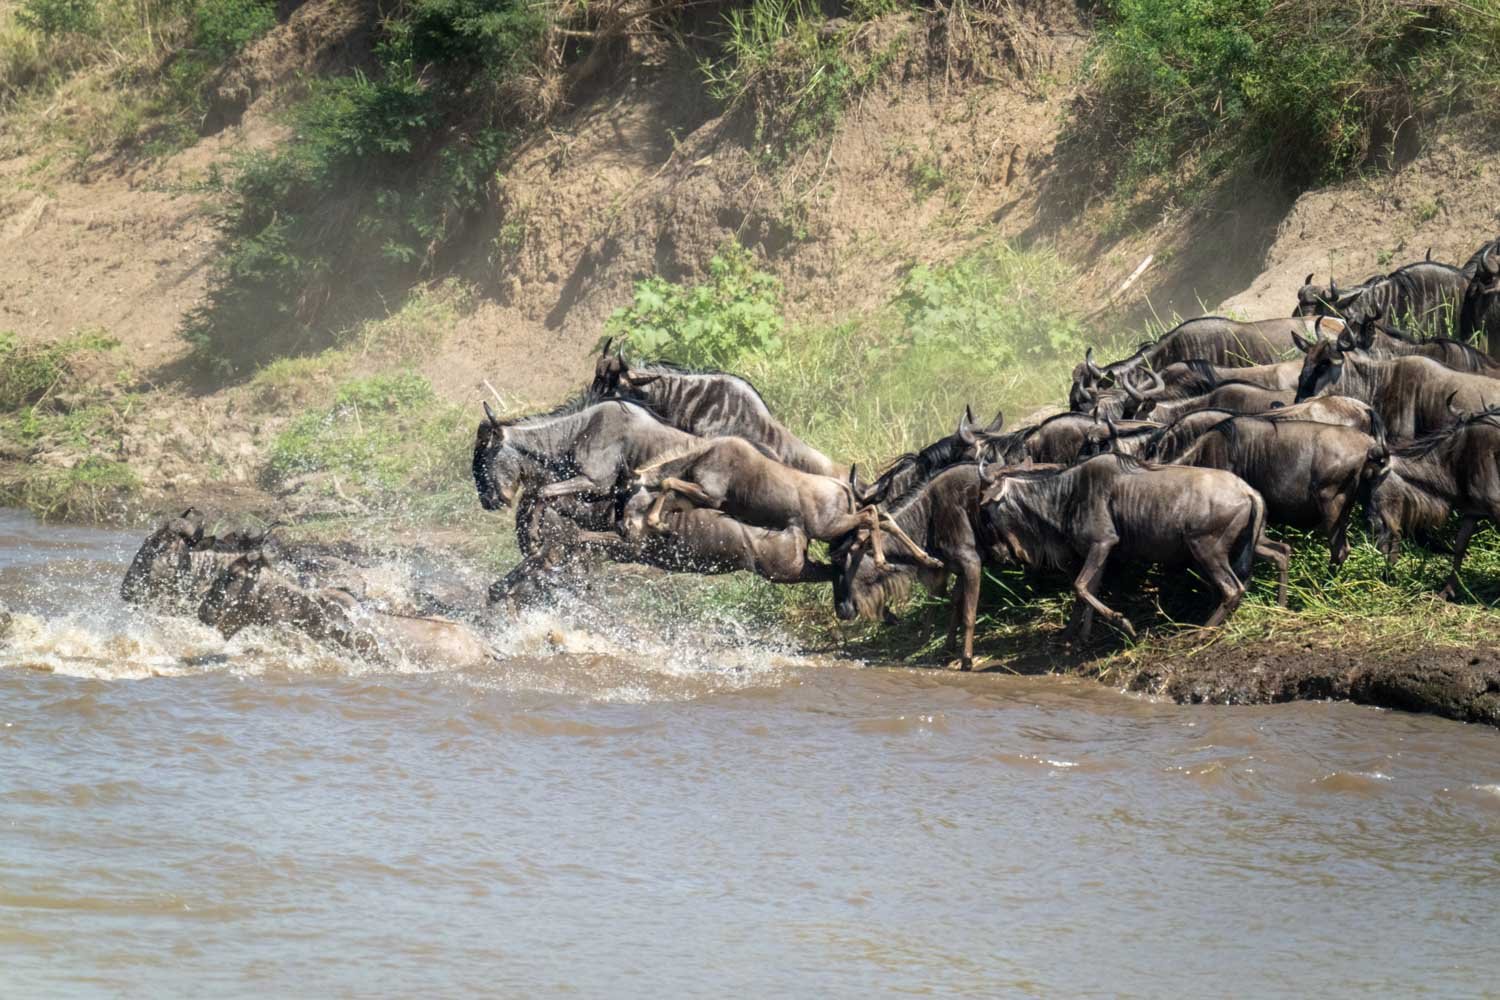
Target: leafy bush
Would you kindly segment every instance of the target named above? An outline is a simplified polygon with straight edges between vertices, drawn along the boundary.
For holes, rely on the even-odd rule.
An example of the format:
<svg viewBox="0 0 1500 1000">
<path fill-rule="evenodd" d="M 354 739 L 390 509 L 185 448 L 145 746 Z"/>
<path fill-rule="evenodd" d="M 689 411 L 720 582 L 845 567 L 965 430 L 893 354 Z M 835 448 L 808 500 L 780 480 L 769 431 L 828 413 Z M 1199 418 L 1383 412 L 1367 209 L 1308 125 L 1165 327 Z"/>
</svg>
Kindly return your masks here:
<svg viewBox="0 0 1500 1000">
<path fill-rule="evenodd" d="M 781 348 L 780 282 L 772 276 L 756 269 L 750 252 L 733 243 L 723 248 L 709 263 L 709 281 L 688 288 L 656 276 L 637 283 L 632 306 L 618 310 L 607 322 L 607 329 L 640 354 L 672 360 L 686 365 L 727 368 L 748 354 L 773 354 Z"/>
<path fill-rule="evenodd" d="M 1459 93 L 1460 82 L 1494 94 L 1500 67 L 1492 47 L 1496 19 L 1468 5 L 1437 0 L 1421 4 L 1384 0 L 1355 5 L 1328 0 L 1289 4 L 1266 0 L 1108 0 L 1091 65 L 1091 79 L 1081 114 L 1068 130 L 1094 138 L 1100 148 L 1129 150 L 1114 178 L 1128 190 L 1147 178 L 1187 166 L 1187 172 L 1207 176 L 1242 161 L 1298 186 L 1337 178 L 1379 152 L 1414 112 L 1447 109 L 1458 97 L 1473 100 L 1481 95 Z"/>
<path fill-rule="evenodd" d="M 481 69 L 495 79 L 502 79 L 514 72 L 517 63 L 530 60 L 549 21 L 545 5 L 511 0 L 414 0 L 392 31 L 392 46 L 420 63 L 463 64 Z"/>
<path fill-rule="evenodd" d="M 97 32 L 100 26 L 100 14 L 96 0 L 23 0 L 17 13 L 17 19 L 22 25 L 46 37 L 56 37 L 70 35 L 91 35 Z"/>
<path fill-rule="evenodd" d="M 215 60 L 221 60 L 234 54 L 276 25 L 275 6 L 270 0 L 197 0 L 195 15 L 195 45 Z"/>
</svg>

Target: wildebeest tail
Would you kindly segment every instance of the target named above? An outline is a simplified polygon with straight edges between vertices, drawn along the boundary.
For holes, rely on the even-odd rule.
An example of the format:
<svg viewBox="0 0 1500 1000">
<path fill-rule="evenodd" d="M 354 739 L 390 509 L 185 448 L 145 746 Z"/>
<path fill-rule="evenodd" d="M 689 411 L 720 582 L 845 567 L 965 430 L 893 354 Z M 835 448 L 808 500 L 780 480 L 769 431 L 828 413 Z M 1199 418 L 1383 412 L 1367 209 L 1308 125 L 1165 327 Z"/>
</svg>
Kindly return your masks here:
<svg viewBox="0 0 1500 1000">
<path fill-rule="evenodd" d="M 1241 582 L 1248 585 L 1252 575 L 1256 547 L 1263 534 L 1265 523 L 1265 503 L 1258 491 L 1251 490 L 1252 514 L 1249 522 L 1236 542 L 1236 546 L 1231 559 L 1233 572 Z"/>
</svg>

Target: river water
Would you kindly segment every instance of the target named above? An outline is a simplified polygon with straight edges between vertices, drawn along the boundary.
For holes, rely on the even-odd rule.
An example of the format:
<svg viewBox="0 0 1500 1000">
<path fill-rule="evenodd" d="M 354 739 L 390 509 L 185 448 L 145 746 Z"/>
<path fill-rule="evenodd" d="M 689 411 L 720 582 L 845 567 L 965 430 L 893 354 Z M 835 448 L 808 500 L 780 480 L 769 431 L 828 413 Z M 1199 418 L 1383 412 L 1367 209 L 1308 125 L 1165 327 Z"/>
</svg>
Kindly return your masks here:
<svg viewBox="0 0 1500 1000">
<path fill-rule="evenodd" d="M 673 616 L 636 631 L 539 615 L 495 629 L 508 661 L 487 671 L 370 670 L 274 634 L 244 632 L 228 645 L 197 624 L 132 615 L 114 593 L 137 536 L 37 523 L 0 511 L 0 602 L 17 615 L 9 644 L 0 642 L 0 996 L 888 996 L 1305 996 L 1370 995 L 1500 996 L 1500 731 L 1336 703 L 1222 709 L 1154 703 L 1080 681 L 854 667 L 799 659 L 773 639 Z"/>
</svg>

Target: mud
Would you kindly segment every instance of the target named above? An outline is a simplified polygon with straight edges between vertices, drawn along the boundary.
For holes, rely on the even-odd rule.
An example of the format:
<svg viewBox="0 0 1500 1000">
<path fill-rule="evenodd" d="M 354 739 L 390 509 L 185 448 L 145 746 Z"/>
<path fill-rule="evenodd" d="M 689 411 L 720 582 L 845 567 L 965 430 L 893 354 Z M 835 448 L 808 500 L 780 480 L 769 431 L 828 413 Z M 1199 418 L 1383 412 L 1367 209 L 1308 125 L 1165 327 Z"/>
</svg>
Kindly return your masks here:
<svg viewBox="0 0 1500 1000">
<path fill-rule="evenodd" d="M 1342 700 L 1386 708 L 1428 713 L 1461 721 L 1500 726 L 1500 656 L 1492 649 L 1439 648 L 1425 649 L 1316 648 L 1310 644 L 1277 643 L 1230 646 L 1217 644 L 1195 655 L 1153 657 L 1149 663 L 1133 664 L 1109 671 L 1104 677 L 1133 691 L 1167 696 L 1182 704 L 1263 704 L 1305 700 Z"/>
</svg>

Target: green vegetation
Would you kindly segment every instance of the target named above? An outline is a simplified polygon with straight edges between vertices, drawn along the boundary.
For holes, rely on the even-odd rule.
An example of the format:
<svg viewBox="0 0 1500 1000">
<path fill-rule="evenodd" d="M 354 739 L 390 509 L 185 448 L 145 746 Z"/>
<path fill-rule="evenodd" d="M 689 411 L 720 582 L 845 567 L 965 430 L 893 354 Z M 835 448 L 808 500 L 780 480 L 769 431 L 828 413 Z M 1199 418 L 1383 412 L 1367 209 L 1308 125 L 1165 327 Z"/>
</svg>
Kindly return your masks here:
<svg viewBox="0 0 1500 1000">
<path fill-rule="evenodd" d="M 776 354 L 782 347 L 780 336 L 784 325 L 780 310 L 780 282 L 772 276 L 755 269 L 752 255 L 737 244 L 729 244 L 709 262 L 709 281 L 688 287 L 654 276 L 636 284 L 632 305 L 618 310 L 607 322 L 607 330 L 639 354 L 649 357 L 669 357 L 679 363 L 698 367 L 729 368 L 749 354 Z"/>
<path fill-rule="evenodd" d="M 505 96 L 534 65 L 547 23 L 544 7 L 519 0 L 414 0 L 382 23 L 375 72 L 311 81 L 306 97 L 287 114 L 296 136 L 282 148 L 245 158 L 230 184 L 222 249 L 207 303 L 191 318 L 186 332 L 205 364 L 232 372 L 276 356 L 326 346 L 326 330 L 341 325 L 340 306 L 378 301 L 387 288 L 399 289 L 426 272 L 486 201 L 486 189 L 511 141 L 508 123 L 516 116 Z"/>
<path fill-rule="evenodd" d="M 155 156 L 173 151 L 195 140 L 207 110 L 208 84 L 225 62 L 275 24 L 275 5 L 269 0 L 25 0 L 17 8 L 0 15 L 0 106 L 17 141 L 60 145 L 79 164 L 98 154 Z"/>
<path fill-rule="evenodd" d="M 98 457 L 90 457 L 71 468 L 48 467 L 37 469 L 24 476 L 0 475 L 0 506 L 25 507 L 42 519 L 59 518 L 77 520 L 101 520 L 124 499 L 141 487 L 134 472 L 125 463 Z"/>
<path fill-rule="evenodd" d="M 730 7 L 723 17 L 722 57 L 701 62 L 710 93 L 728 109 L 747 108 L 754 120 L 755 150 L 768 164 L 775 164 L 818 139 L 830 137 L 850 102 L 874 82 L 900 54 L 906 39 L 904 35 L 875 52 L 859 45 L 862 22 L 899 8 L 895 0 L 848 4 L 846 21 L 830 22 L 819 5 L 803 0 L 752 0 L 747 5 Z"/>
<path fill-rule="evenodd" d="M 12 332 L 0 331 L 0 414 L 33 407 L 46 396 L 68 387 L 77 378 L 79 365 L 91 354 L 113 349 L 118 343 L 98 331 L 81 332 L 55 342 L 44 344 L 22 344 Z"/>
<path fill-rule="evenodd" d="M 1187 4 L 1166 0 L 1105 0 L 1091 67 L 1091 81 L 1062 142 L 1113 151 L 1099 160 L 1120 188 L 1130 193 L 1150 178 L 1166 177 L 1172 186 L 1194 186 L 1241 162 L 1297 187 L 1329 181 L 1391 152 L 1397 129 L 1415 130 L 1425 116 L 1467 109 L 1486 109 L 1500 92 L 1500 12 L 1491 1 L 1441 0 L 1422 4 L 1382 0 L 1353 5 L 1330 0 L 1291 4 L 1264 0 L 1208 0 Z"/>
<path fill-rule="evenodd" d="M 271 448 L 265 474 L 268 485 L 281 485 L 298 476 L 317 475 L 330 493 L 383 506 L 412 497 L 468 488 L 468 450 L 472 421 L 455 407 L 439 402 L 427 380 L 413 373 L 403 372 L 349 380 L 337 387 L 331 406 L 299 417 L 276 438 Z"/>
</svg>

